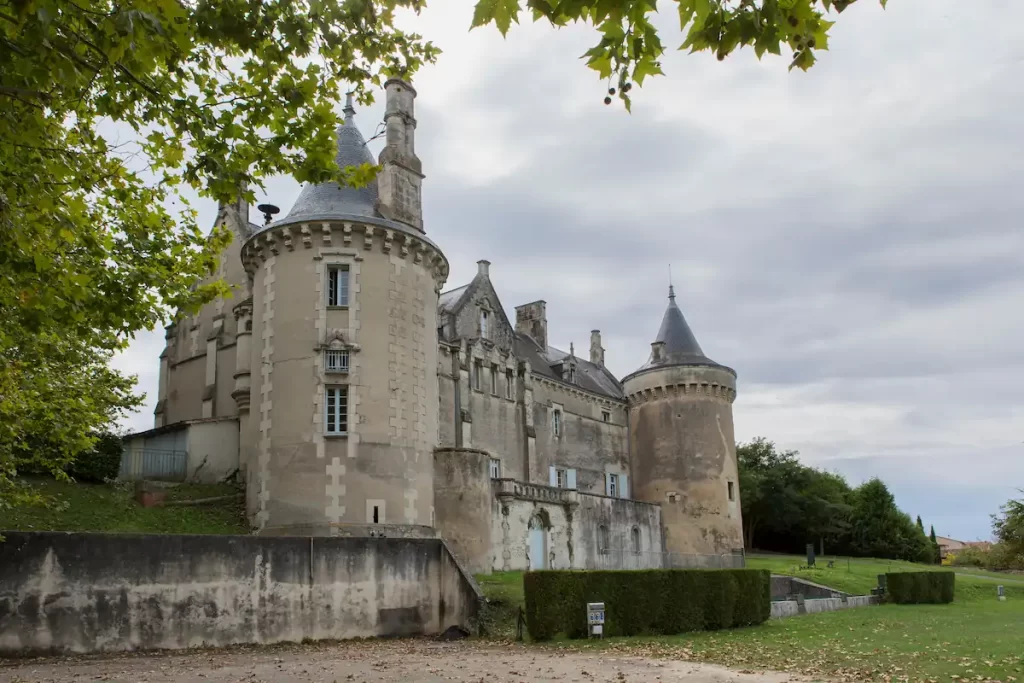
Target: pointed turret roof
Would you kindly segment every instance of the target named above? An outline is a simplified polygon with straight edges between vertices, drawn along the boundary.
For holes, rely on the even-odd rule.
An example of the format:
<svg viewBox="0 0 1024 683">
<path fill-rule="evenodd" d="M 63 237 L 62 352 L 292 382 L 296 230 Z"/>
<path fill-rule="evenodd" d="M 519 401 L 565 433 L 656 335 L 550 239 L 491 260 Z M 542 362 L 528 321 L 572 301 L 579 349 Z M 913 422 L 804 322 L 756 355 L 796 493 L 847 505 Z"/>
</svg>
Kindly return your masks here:
<svg viewBox="0 0 1024 683">
<path fill-rule="evenodd" d="M 639 372 L 657 367 L 680 365 L 723 367 L 706 356 L 697 341 L 675 299 L 674 287 L 669 285 L 669 302 L 654 344 L 660 344 L 660 351 L 652 350 L 651 355 L 646 363 L 635 372 Z"/>
<path fill-rule="evenodd" d="M 333 181 L 313 185 L 309 184 L 304 187 L 288 215 L 278 223 L 290 223 L 309 220 L 327 220 L 381 217 L 376 208 L 378 196 L 377 179 L 362 187 L 344 187 Z M 354 120 L 355 112 L 351 95 L 349 95 L 344 110 L 345 117 L 344 124 L 336 129 L 337 145 L 336 163 L 339 167 L 356 166 L 366 163 L 372 164 L 376 163 L 366 143 Z"/>
</svg>

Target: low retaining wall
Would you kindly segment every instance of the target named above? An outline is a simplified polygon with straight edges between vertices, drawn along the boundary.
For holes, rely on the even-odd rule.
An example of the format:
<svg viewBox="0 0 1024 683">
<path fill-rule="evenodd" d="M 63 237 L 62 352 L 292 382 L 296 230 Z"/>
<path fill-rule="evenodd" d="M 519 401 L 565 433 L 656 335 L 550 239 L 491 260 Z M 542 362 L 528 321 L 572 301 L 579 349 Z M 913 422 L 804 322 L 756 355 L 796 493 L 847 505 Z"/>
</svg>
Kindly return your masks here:
<svg viewBox="0 0 1024 683">
<path fill-rule="evenodd" d="M 844 598 L 819 598 L 775 601 L 771 602 L 771 618 L 781 618 L 806 614 L 832 611 L 878 604 L 879 600 L 877 596 L 849 596 Z"/>
<path fill-rule="evenodd" d="M 771 575 L 771 592 L 773 600 L 795 599 L 798 594 L 806 599 L 811 598 L 840 598 L 849 594 L 799 578 L 781 575 Z"/>
<path fill-rule="evenodd" d="M 388 538 L 318 538 L 230 536 L 168 536 L 3 532 L 6 540 L 0 544 L 0 654 L 81 653 L 310 640 L 437 634 L 454 625 L 474 631 L 481 594 L 472 579 L 464 573 L 440 539 Z"/>
</svg>

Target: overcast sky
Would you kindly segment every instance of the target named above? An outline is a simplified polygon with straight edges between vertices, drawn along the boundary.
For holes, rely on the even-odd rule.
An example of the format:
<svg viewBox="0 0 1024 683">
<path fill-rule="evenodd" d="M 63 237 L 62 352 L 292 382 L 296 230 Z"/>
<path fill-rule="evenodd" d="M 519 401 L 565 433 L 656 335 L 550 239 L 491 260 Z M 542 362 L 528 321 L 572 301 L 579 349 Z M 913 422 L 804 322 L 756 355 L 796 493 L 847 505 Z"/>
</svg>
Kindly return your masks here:
<svg viewBox="0 0 1024 683">
<path fill-rule="evenodd" d="M 787 71 L 786 59 L 740 52 L 719 63 L 712 55 L 669 52 L 663 60 L 666 75 L 634 90 L 633 115 L 602 103 L 605 87 L 577 58 L 598 39 L 583 26 L 556 31 L 542 24 L 514 27 L 506 41 L 491 27 L 468 32 L 472 1 L 434 0 L 434 7 L 407 23 L 445 50 L 438 63 L 417 75 L 417 151 L 424 165 L 425 229 L 452 263 L 448 289 L 468 282 L 484 257 L 507 313 L 529 300 L 546 299 L 551 344 L 587 353 L 590 329 L 601 328 L 609 366 L 620 378 L 645 362 L 664 310 L 670 262 L 679 303 L 707 355 L 739 372 L 735 418 L 738 441 L 764 436 L 800 453 L 803 462 L 843 473 L 853 485 L 877 475 L 889 483 L 901 508 L 946 535 L 966 540 L 990 538 L 990 514 L 1024 485 L 1024 36 L 1024 2 L 945 0 L 892 0 L 883 12 L 874 0 L 859 0 L 833 27 L 832 47 L 809 73 Z M 163 331 L 141 335 L 117 365 L 139 375 L 147 406 L 125 424 L 132 430 L 151 428 Z M 264 198 L 288 211 L 300 188 L 290 178 L 269 181 Z M 382 99 L 357 114 L 357 123 L 368 137 L 382 116 Z M 667 12 L 660 22 L 669 46 L 680 43 L 677 21 Z M 200 203 L 204 222 L 213 223 L 214 206 Z"/>
</svg>

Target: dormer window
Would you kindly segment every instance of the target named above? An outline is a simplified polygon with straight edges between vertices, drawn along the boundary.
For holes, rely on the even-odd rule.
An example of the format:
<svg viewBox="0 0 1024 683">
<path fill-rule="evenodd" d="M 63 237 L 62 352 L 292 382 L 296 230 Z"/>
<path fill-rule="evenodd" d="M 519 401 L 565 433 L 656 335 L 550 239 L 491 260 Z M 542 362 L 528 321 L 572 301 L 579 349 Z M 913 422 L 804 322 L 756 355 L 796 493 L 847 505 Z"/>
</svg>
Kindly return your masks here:
<svg viewBox="0 0 1024 683">
<path fill-rule="evenodd" d="M 480 337 L 485 339 L 489 337 L 489 312 L 486 310 L 481 310 L 480 315 Z"/>
<path fill-rule="evenodd" d="M 575 385 L 576 381 L 576 367 L 573 365 L 569 365 L 569 382 Z"/>
</svg>

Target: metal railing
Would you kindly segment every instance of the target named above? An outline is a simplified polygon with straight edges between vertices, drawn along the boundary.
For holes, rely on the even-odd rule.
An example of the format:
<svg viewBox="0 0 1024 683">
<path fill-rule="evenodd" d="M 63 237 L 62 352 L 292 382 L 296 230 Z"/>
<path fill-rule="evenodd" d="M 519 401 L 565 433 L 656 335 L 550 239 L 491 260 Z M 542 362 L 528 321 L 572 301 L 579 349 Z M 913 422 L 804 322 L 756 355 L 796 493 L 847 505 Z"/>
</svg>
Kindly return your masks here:
<svg viewBox="0 0 1024 683">
<path fill-rule="evenodd" d="M 137 480 L 142 479 L 172 481 L 184 481 L 187 475 L 187 466 L 188 456 L 187 451 L 142 448 L 123 451 L 119 475 L 119 479 L 126 480 Z"/>
</svg>

